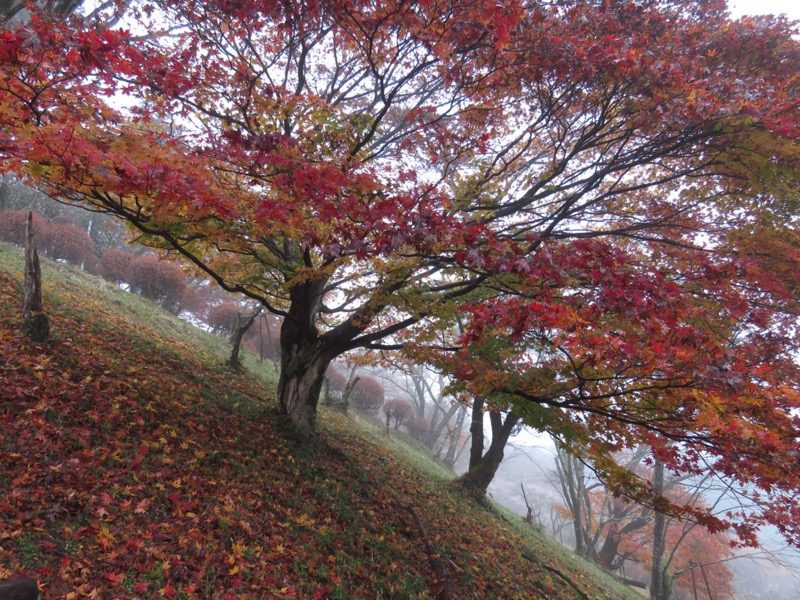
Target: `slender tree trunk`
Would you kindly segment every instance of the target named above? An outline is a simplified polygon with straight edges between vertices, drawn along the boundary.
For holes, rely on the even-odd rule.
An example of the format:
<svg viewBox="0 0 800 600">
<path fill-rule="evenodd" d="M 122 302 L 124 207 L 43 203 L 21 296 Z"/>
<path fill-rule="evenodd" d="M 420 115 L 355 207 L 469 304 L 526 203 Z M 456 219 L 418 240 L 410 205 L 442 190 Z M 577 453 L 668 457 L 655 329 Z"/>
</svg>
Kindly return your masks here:
<svg viewBox="0 0 800 600">
<path fill-rule="evenodd" d="M 259 329 L 259 361 L 263 362 L 265 357 L 264 354 L 264 344 L 263 329 L 263 325 L 264 317 L 258 319 Z"/>
<path fill-rule="evenodd" d="M 575 540 L 575 553 L 592 561 L 595 557 L 595 548 L 592 541 L 591 530 L 591 507 L 586 505 L 588 497 L 583 463 L 557 443 L 556 465 L 562 496 L 572 515 L 572 523 Z"/>
<path fill-rule="evenodd" d="M 415 405 L 416 417 L 422 419 L 425 415 L 425 389 L 423 381 L 424 377 L 424 367 L 418 366 L 416 371 L 412 376 L 412 380 L 415 390 Z"/>
<path fill-rule="evenodd" d="M 237 371 L 242 370 L 242 365 L 239 356 L 243 337 L 250 328 L 261 313 L 263 307 L 259 306 L 252 315 L 243 317 L 240 315 L 237 319 L 237 327 L 232 340 L 233 348 L 228 363 L 231 368 Z"/>
<path fill-rule="evenodd" d="M 425 445 L 432 450 L 440 438 L 445 428 L 456 413 L 459 407 L 459 404 L 454 404 L 446 413 L 441 407 L 437 406 L 436 408 L 441 414 L 441 419 L 435 424 L 432 422 L 424 440 Z"/>
<path fill-rule="evenodd" d="M 349 399 L 355 387 L 360 380 L 360 376 L 356 375 L 357 366 L 353 366 L 351 372 L 341 396 L 342 412 L 347 413 L 349 410 Z"/>
<path fill-rule="evenodd" d="M 456 452 L 458 448 L 458 444 L 466 414 L 466 410 L 462 405 L 457 419 L 456 424 L 450 433 L 448 444 L 448 449 L 445 457 L 443 460 L 444 464 L 451 470 L 454 468 L 456 460 Z"/>
<path fill-rule="evenodd" d="M 508 412 L 504 422 L 501 413 L 492 410 L 489 414 L 492 430 L 492 439 L 488 449 L 484 455 L 480 456 L 483 446 L 483 429 L 482 425 L 483 401 L 479 403 L 480 414 L 480 423 L 476 423 L 475 408 L 473 406 L 473 421 L 471 429 L 473 434 L 473 444 L 470 457 L 470 468 L 459 480 L 459 485 L 483 495 L 492 481 L 504 457 L 504 450 L 509 438 L 520 418 L 514 412 Z M 479 404 L 477 398 L 475 404 Z"/>
<path fill-rule="evenodd" d="M 654 514 L 653 527 L 653 554 L 651 570 L 650 600 L 669 600 L 672 593 L 672 580 L 664 564 L 664 556 L 666 547 L 667 519 L 666 515 L 656 510 Z M 655 458 L 653 478 L 653 489 L 655 494 L 662 495 L 664 490 L 664 463 L 660 460 Z"/>
<path fill-rule="evenodd" d="M 10 199 L 10 187 L 11 187 L 8 174 L 0 177 L 0 212 L 4 212 L 8 208 Z M 0 9 L 0 13 L 2 13 L 2 9 Z"/>
<path fill-rule="evenodd" d="M 23 332 L 34 341 L 43 342 L 48 339 L 50 329 L 49 320 L 43 310 L 41 282 L 41 272 L 39 260 L 34 240 L 32 221 L 32 212 L 27 212 L 26 225 L 25 265 L 23 295 Z"/>
</svg>

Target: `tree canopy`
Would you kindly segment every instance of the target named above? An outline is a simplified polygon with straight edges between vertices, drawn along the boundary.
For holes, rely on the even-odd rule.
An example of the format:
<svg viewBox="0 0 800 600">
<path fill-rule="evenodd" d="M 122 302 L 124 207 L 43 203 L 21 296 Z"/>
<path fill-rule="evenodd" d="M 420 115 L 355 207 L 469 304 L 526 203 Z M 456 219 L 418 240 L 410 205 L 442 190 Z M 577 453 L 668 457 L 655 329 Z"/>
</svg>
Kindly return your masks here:
<svg viewBox="0 0 800 600">
<path fill-rule="evenodd" d="M 716 528 L 735 524 L 746 541 L 763 521 L 775 523 L 800 546 L 797 390 L 798 241 L 796 227 L 800 149 L 800 48 L 787 21 L 769 16 L 731 21 L 722 2 L 684 0 L 604 3 L 436 0 L 374 2 L 215 0 L 158 0 L 129 7 L 130 31 L 89 16 L 50 21 L 44 14 L 0 32 L 0 164 L 59 198 L 120 216 L 141 232 L 140 241 L 179 255 L 227 290 L 242 293 L 282 318 L 279 405 L 300 432 L 312 433 L 323 374 L 333 358 L 354 349 L 402 350 L 451 372 L 465 390 L 513 408 L 527 423 L 588 446 L 594 464 L 608 476 L 612 488 L 676 512 L 693 512 L 654 495 L 644 482 L 613 468 L 610 455 L 619 448 L 647 442 L 669 469 L 695 472 L 708 466 L 738 482 L 759 508 L 721 519 L 694 514 Z"/>
</svg>

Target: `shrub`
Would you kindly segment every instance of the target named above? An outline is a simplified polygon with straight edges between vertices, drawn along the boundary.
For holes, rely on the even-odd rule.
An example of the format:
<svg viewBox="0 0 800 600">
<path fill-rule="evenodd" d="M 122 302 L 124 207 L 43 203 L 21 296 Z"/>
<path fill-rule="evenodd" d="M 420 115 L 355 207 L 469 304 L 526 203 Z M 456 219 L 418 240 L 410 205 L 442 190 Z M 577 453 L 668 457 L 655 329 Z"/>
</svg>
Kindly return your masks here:
<svg viewBox="0 0 800 600">
<path fill-rule="evenodd" d="M 345 389 L 347 384 L 347 377 L 339 370 L 333 366 L 329 366 L 325 375 L 327 379 L 331 390 L 338 393 L 342 393 Z"/>
<path fill-rule="evenodd" d="M 377 413 L 384 401 L 384 388 L 377 380 L 368 376 L 360 378 L 354 387 L 350 396 L 349 401 L 351 406 L 360 411 L 371 414 Z"/>
<path fill-rule="evenodd" d="M 141 255 L 132 261 L 129 282 L 132 291 L 152 300 L 160 306 L 176 314 L 181 311 L 181 303 L 188 281 L 186 276 L 178 265 L 155 255 Z"/>
<path fill-rule="evenodd" d="M 383 411 L 389 419 L 389 422 L 394 419 L 394 429 L 398 429 L 402 424 L 406 420 L 413 416 L 414 410 L 411 404 L 405 400 L 401 399 L 391 399 L 383 405 Z"/>
<path fill-rule="evenodd" d="M 113 283 L 129 283 L 133 261 L 137 258 L 129 252 L 119 249 L 113 248 L 108 250 L 101 256 L 99 269 L 101 276 L 105 279 Z"/>
<path fill-rule="evenodd" d="M 208 309 L 208 297 L 204 290 L 201 289 L 188 280 L 181 297 L 180 306 L 182 312 L 190 313 L 199 319 L 203 315 L 205 315 Z"/>
<path fill-rule="evenodd" d="M 42 249 L 51 258 L 55 260 L 63 260 L 81 267 L 89 257 L 94 255 L 95 248 L 94 243 L 86 231 L 71 223 L 60 223 L 50 226 L 42 236 Z"/>
<path fill-rule="evenodd" d="M 411 436 L 418 440 L 422 440 L 429 429 L 430 425 L 428 421 L 423 417 L 415 417 L 406 423 L 406 427 Z"/>
<path fill-rule="evenodd" d="M 232 336 L 237 326 L 240 312 L 239 306 L 233 302 L 227 301 L 211 308 L 208 312 L 205 321 L 213 333 L 226 337 Z"/>
<path fill-rule="evenodd" d="M 26 210 L 13 210 L 0 213 L 0 240 L 22 246 L 25 244 Z M 37 247 L 43 248 L 42 242 L 41 238 L 45 235 L 49 227 L 45 219 L 39 214 L 34 212 L 32 215 L 32 222 L 35 239 Z"/>
</svg>

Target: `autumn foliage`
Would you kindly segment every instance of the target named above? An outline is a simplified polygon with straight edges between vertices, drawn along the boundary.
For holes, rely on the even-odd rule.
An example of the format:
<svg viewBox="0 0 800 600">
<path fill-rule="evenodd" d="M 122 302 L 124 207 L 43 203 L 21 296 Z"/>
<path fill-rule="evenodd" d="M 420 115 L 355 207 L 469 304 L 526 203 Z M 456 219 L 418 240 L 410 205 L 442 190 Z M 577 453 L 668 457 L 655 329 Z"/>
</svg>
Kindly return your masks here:
<svg viewBox="0 0 800 600">
<path fill-rule="evenodd" d="M 414 410 L 410 403 L 402 399 L 393 399 L 386 402 L 383 406 L 383 412 L 386 414 L 389 421 L 394 423 L 394 428 L 398 429 L 403 423 L 414 415 Z"/>
<path fill-rule="evenodd" d="M 99 270 L 102 277 L 114 283 L 127 283 L 132 270 L 132 264 L 136 257 L 131 253 L 117 248 L 113 248 L 106 251 L 101 257 Z"/>
<path fill-rule="evenodd" d="M 369 376 L 361 376 L 353 387 L 349 400 L 350 404 L 357 410 L 370 414 L 376 414 L 384 403 L 385 391 L 383 386 L 376 378 Z"/>
<path fill-rule="evenodd" d="M 577 442 L 613 488 L 647 503 L 658 503 L 644 481 L 614 467 L 612 453 L 641 443 L 651 446 L 668 469 L 689 474 L 709 467 L 760 506 L 759 512 L 735 511 L 719 519 L 696 507 L 664 504 L 671 514 L 692 515 L 714 529 L 733 528 L 749 544 L 760 526 L 770 522 L 800 546 L 798 442 L 798 240 L 794 216 L 800 168 L 800 47 L 789 22 L 769 16 L 732 21 L 718 1 L 568 2 L 524 6 L 517 2 L 438 0 L 422 2 L 250 2 L 163 0 L 144 4 L 129 15 L 139 29 L 160 31 L 167 21 L 175 36 L 142 36 L 79 18 L 54 23 L 44 17 L 0 31 L 0 166 L 26 177 L 51 194 L 117 215 L 141 232 L 140 242 L 175 252 L 227 291 L 242 294 L 282 319 L 279 406 L 301 435 L 313 435 L 322 380 L 330 362 L 351 350 L 405 351 L 411 360 L 432 363 L 455 379 L 466 397 L 483 396 L 534 426 Z M 133 108 L 115 111 L 104 98 L 125 92 Z"/>
<path fill-rule="evenodd" d="M 130 272 L 126 280 L 131 286 L 132 291 L 152 300 L 161 306 L 173 312 L 179 312 L 182 298 L 187 282 L 186 278 L 179 265 L 165 260 L 158 256 L 149 254 L 139 256 L 132 262 Z"/>
<path fill-rule="evenodd" d="M 224 302 L 211 307 L 208 311 L 205 320 L 213 332 L 219 335 L 229 337 L 234 333 L 241 314 L 241 308 L 233 302 Z"/>
<path fill-rule="evenodd" d="M 326 370 L 326 377 L 332 391 L 340 393 L 344 392 L 347 385 L 347 377 L 338 369 L 331 366 Z"/>
<path fill-rule="evenodd" d="M 40 244 L 44 252 L 51 258 L 55 260 L 65 260 L 80 267 L 94 256 L 95 250 L 94 243 L 86 231 L 71 223 L 56 223 L 47 228 L 41 238 Z"/>
<path fill-rule="evenodd" d="M 10 211 L 0 212 L 0 240 L 20 246 L 24 246 L 25 242 L 26 220 L 27 211 L 23 210 L 14 210 Z M 33 233 L 37 240 L 46 232 L 49 226 L 45 219 L 36 212 L 32 212 L 32 221 Z"/>
</svg>

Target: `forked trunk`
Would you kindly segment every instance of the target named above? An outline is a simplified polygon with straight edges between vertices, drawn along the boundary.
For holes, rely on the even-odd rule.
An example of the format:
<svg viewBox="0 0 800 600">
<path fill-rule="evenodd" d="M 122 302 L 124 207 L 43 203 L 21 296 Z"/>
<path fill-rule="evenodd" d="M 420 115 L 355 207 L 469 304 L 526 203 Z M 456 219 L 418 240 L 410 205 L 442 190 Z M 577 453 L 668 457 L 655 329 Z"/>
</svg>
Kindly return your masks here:
<svg viewBox="0 0 800 600">
<path fill-rule="evenodd" d="M 504 443 L 495 443 L 494 438 L 489 448 L 479 463 L 461 477 L 462 484 L 471 489 L 481 494 L 485 494 L 497 471 L 504 457 Z"/>
<path fill-rule="evenodd" d="M 298 434 L 304 437 L 310 437 L 314 435 L 317 408 L 326 370 L 332 360 L 353 347 L 349 344 L 369 326 L 371 320 L 384 306 L 379 302 L 369 302 L 355 311 L 344 321 L 322 335 L 318 329 L 318 321 L 329 275 L 321 273 L 313 277 L 297 275 L 297 282 L 290 286 L 290 303 L 281 325 L 280 336 L 281 357 L 280 376 L 278 387 L 278 402 L 280 411 L 289 418 Z M 299 271 L 313 264 L 309 250 L 301 250 L 298 242 L 289 240 L 285 245 L 285 253 L 296 262 Z M 387 289 L 386 294 L 394 290 Z"/>
<path fill-rule="evenodd" d="M 473 436 L 469 470 L 458 480 L 461 486 L 483 495 L 494 478 L 504 456 L 504 449 L 520 418 L 512 412 L 508 412 L 504 422 L 501 413 L 494 411 L 490 413 L 490 420 L 492 428 L 492 439 L 488 450 L 481 456 L 483 445 L 483 433 L 482 422 L 484 401 L 476 399 L 473 408 L 473 423 L 471 429 Z"/>
</svg>

